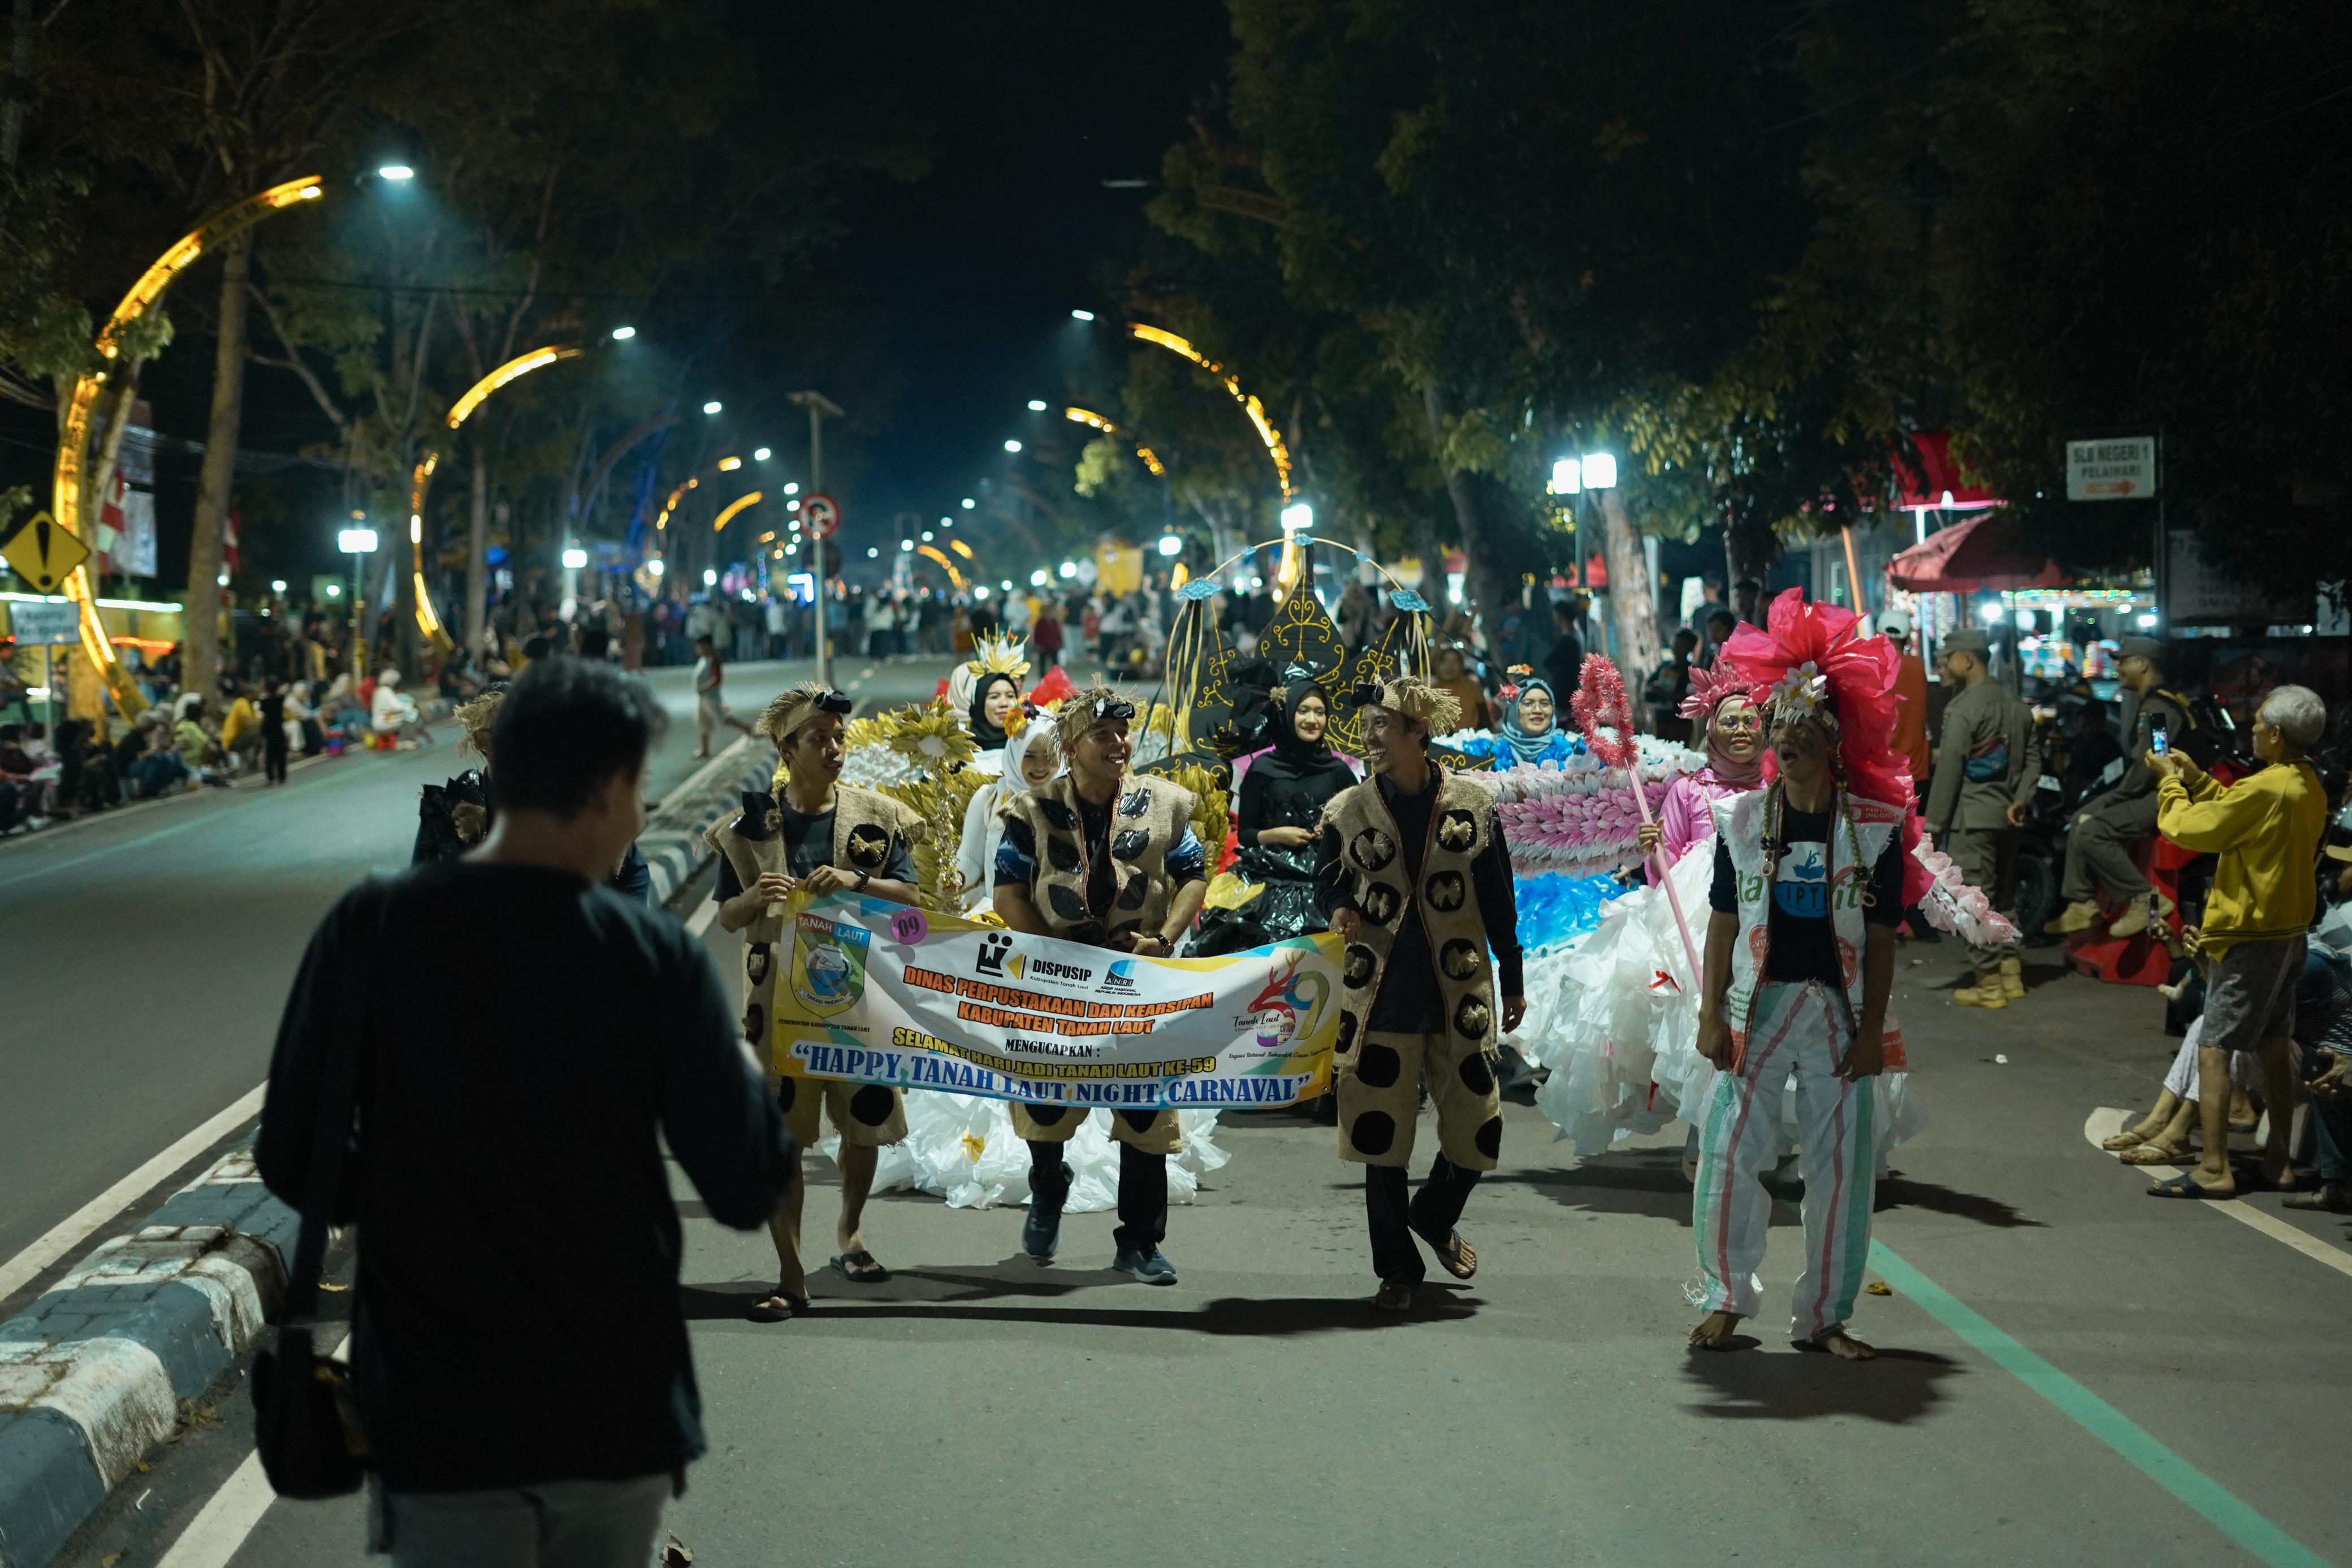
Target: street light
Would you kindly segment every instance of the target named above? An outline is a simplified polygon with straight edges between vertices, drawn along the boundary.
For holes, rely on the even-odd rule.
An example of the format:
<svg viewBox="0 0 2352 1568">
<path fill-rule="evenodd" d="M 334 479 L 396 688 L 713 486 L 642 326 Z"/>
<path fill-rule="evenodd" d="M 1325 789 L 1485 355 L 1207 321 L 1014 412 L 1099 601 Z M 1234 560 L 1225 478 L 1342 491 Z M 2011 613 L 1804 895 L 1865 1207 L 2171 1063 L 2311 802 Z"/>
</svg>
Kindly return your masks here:
<svg viewBox="0 0 2352 1568">
<path fill-rule="evenodd" d="M 761 446 L 755 450 L 753 456 L 755 461 L 765 462 L 770 460 L 772 454 L 772 449 L 766 446 Z"/>
<path fill-rule="evenodd" d="M 934 540 L 934 530 L 923 530 L 920 535 L 922 542 L 929 543 Z"/>
<path fill-rule="evenodd" d="M 712 587 L 716 585 L 718 580 L 718 574 L 714 569 L 706 568 L 703 573 L 703 582 L 706 587 Z"/>
<path fill-rule="evenodd" d="M 878 547 L 868 547 L 866 553 L 868 559 L 878 559 L 879 553 Z"/>
<path fill-rule="evenodd" d="M 1172 533 L 1162 536 L 1159 542 L 1159 552 L 1164 557 L 1173 557 L 1181 553 L 1182 547 L 1181 538 Z"/>
<path fill-rule="evenodd" d="M 1583 486 L 1588 489 L 1603 490 L 1613 487 L 1618 484 L 1617 459 L 1610 453 L 1589 454 L 1582 459 L 1581 476 Z"/>
<path fill-rule="evenodd" d="M 914 541 L 902 538 L 899 542 L 899 547 L 902 552 L 911 552 L 915 548 Z"/>
<path fill-rule="evenodd" d="M 1048 580 L 1048 574 L 1044 569 L 1038 569 L 1031 574 L 1030 581 L 1033 587 L 1045 587 Z"/>
<path fill-rule="evenodd" d="M 705 402 L 702 406 L 702 412 L 707 415 L 715 415 L 720 413 L 723 407 L 722 402 L 716 400 L 711 400 Z"/>
<path fill-rule="evenodd" d="M 1553 494 L 1564 496 L 1580 494 L 1582 487 L 1580 465 L 1578 459 L 1570 457 L 1557 459 L 1553 464 L 1550 487 Z"/>
<path fill-rule="evenodd" d="M 272 593 L 282 595 L 287 591 L 288 585 L 285 580 L 273 580 L 270 586 Z"/>
<path fill-rule="evenodd" d="M 361 526 L 344 528 L 338 532 L 339 551 L 352 556 L 352 669 L 365 669 L 365 645 L 362 634 L 362 618 L 364 607 L 362 558 L 372 554 L 377 549 L 378 538 L 374 528 Z"/>
<path fill-rule="evenodd" d="M 649 559 L 645 562 L 644 569 L 648 575 L 656 579 L 663 575 L 665 564 L 661 558 L 656 556 Z"/>
<path fill-rule="evenodd" d="M 971 497 L 964 497 L 960 501 L 961 507 L 967 510 L 975 509 L 977 501 Z"/>
<path fill-rule="evenodd" d="M 1044 412 L 1047 406 L 1045 401 L 1036 399 L 1028 400 L 1027 406 L 1031 412 Z"/>
<path fill-rule="evenodd" d="M 630 325 L 622 325 L 613 329 L 610 335 L 613 340 L 625 341 L 633 339 L 636 334 L 636 329 Z"/>
<path fill-rule="evenodd" d="M 588 565 L 587 551 L 574 545 L 564 549 L 562 554 L 562 564 L 567 570 L 581 570 Z"/>
<path fill-rule="evenodd" d="M 800 488 L 798 482 L 787 482 L 782 488 L 786 497 L 796 496 Z"/>
<path fill-rule="evenodd" d="M 379 167 L 376 172 L 381 179 L 393 182 L 405 182 L 414 178 L 415 172 L 412 167 L 403 164 L 392 163 Z"/>
<path fill-rule="evenodd" d="M 1075 562 L 1070 560 L 1065 560 L 1058 566 L 1057 572 L 1060 577 L 1066 580 L 1074 579 L 1076 574 L 1076 567 Z"/>
<path fill-rule="evenodd" d="M 1003 449 L 1010 454 L 1018 454 L 1022 449 L 1022 443 L 1014 439 L 1007 439 L 1003 444 Z"/>
<path fill-rule="evenodd" d="M 1306 531 L 1313 527 L 1313 512 L 1310 505 L 1300 501 L 1281 509 L 1280 524 L 1286 534 Z"/>
<path fill-rule="evenodd" d="M 1091 322 L 1097 319 L 1094 312 L 1081 308 L 1074 308 L 1070 313 L 1072 319 L 1083 322 Z"/>
</svg>

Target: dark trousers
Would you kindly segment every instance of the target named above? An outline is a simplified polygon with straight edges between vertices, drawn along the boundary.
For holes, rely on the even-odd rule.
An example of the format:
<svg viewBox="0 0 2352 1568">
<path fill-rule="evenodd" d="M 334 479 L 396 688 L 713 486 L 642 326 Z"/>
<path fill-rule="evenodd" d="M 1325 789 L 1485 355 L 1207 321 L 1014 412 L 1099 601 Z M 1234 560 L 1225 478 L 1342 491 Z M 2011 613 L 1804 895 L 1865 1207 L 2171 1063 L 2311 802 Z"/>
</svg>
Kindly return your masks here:
<svg viewBox="0 0 2352 1568">
<path fill-rule="evenodd" d="M 1408 1176 L 1404 1166 L 1366 1166 L 1366 1207 L 1375 1271 L 1383 1282 L 1418 1285 L 1424 1277 L 1424 1262 L 1412 1233 L 1415 1230 L 1442 1238 L 1454 1231 L 1480 1173 L 1457 1167 L 1440 1154 L 1417 1195 L 1407 1204 Z"/>
<path fill-rule="evenodd" d="M 286 782 L 289 755 L 289 747 L 282 725 L 268 727 L 263 737 L 263 747 L 266 781 L 271 783 Z"/>
<path fill-rule="evenodd" d="M 1167 1155 L 1144 1153 L 1121 1141 L 1117 1144 L 1120 1159 L 1117 1210 L 1120 1222 L 1114 1231 L 1115 1245 L 1122 1250 L 1147 1250 L 1157 1248 L 1165 1236 L 1168 1200 Z M 1032 1141 L 1028 1144 L 1032 1157 L 1032 1205 L 1058 1217 L 1068 1195 L 1071 1172 L 1063 1158 L 1066 1144 Z"/>
</svg>

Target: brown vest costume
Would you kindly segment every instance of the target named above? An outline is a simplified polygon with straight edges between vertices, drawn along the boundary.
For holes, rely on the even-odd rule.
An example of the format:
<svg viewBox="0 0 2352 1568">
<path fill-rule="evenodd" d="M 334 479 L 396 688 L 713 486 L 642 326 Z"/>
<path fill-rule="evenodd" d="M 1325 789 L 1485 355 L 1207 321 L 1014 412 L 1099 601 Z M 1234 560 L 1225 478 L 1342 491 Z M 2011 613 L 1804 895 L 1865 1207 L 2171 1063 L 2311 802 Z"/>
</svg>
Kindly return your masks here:
<svg viewBox="0 0 2352 1568">
<path fill-rule="evenodd" d="M 829 862 L 848 871 L 878 873 L 889 863 L 895 842 L 911 844 L 922 830 L 921 819 L 908 808 L 875 791 L 838 783 Z M 706 831 L 705 841 L 727 858 L 745 889 L 767 873 L 789 873 L 789 848 L 782 831 L 779 795 L 745 791 L 740 817 Z M 771 1010 L 776 977 L 776 946 L 783 937 L 784 921 L 763 911 L 743 930 L 745 1035 L 764 1064 L 772 1061 Z"/>
<path fill-rule="evenodd" d="M 1355 1050 L 1387 974 L 1390 953 L 1409 907 L 1417 902 L 1433 963 L 1431 976 L 1394 976 L 1397 985 L 1435 984 L 1442 997 L 1448 1030 L 1457 1041 L 1490 1053 L 1497 1050 L 1494 980 L 1488 946 L 1472 885 L 1471 863 L 1496 836 L 1493 795 L 1432 764 L 1438 779 L 1418 889 L 1409 885 L 1398 827 L 1373 779 L 1343 790 L 1326 806 L 1322 823 L 1339 831 L 1341 862 L 1363 919 L 1357 940 L 1345 948 L 1342 966 L 1343 995 L 1336 1052 L 1344 1057 Z"/>
<path fill-rule="evenodd" d="M 1110 936 L 1125 933 L 1159 934 L 1163 930 L 1173 893 L 1166 870 L 1166 855 L 1181 842 L 1190 824 L 1192 796 L 1179 785 L 1151 775 L 1129 775 L 1121 781 L 1109 829 L 1113 903 L 1106 915 L 1088 911 L 1085 894 L 1091 857 L 1081 829 L 1075 779 L 1066 773 L 1032 790 L 1014 796 L 999 810 L 1004 821 L 1020 821 L 1028 827 L 1035 852 L 1035 866 L 1029 890 L 1034 905 L 1054 937 L 1100 946 Z M 1113 1112 L 1112 1136 L 1146 1153 L 1174 1154 L 1182 1147 L 1176 1112 L 1165 1109 L 1155 1113 Z M 1011 1108 L 1016 1133 L 1027 1142 L 1066 1142 L 1087 1117 L 1081 1107 L 1032 1107 L 1017 1102 Z"/>
</svg>

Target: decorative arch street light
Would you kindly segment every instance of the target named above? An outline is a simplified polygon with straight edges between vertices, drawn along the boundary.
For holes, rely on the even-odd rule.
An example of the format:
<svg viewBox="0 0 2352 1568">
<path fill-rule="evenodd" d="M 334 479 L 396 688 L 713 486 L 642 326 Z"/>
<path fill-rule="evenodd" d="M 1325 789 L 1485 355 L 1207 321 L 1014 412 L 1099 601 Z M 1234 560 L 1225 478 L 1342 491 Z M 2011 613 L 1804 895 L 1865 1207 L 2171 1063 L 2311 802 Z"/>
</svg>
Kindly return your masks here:
<svg viewBox="0 0 2352 1568">
<path fill-rule="evenodd" d="M 1218 379 L 1252 423 L 1275 465 L 1283 500 L 1286 505 L 1292 498 L 1290 477 L 1291 461 L 1286 443 L 1277 429 L 1273 426 L 1259 399 L 1244 392 L 1236 377 L 1226 372 L 1221 364 L 1207 358 L 1187 340 L 1172 332 L 1139 323 L 1129 323 L 1129 334 L 1137 340 L 1160 347 L 1183 357 Z"/>
<path fill-rule="evenodd" d="M 275 185 L 215 214 L 169 247 L 135 282 L 101 329 L 94 346 L 109 364 L 78 378 L 60 435 L 54 471 L 51 523 L 78 539 L 81 538 L 89 434 L 98 400 L 112 379 L 127 329 L 154 307 L 177 277 L 204 255 L 278 212 L 325 195 L 323 176 L 309 175 Z M 116 657 L 98 612 L 94 588 L 86 563 L 67 575 L 65 594 L 78 605 L 79 638 L 84 651 L 124 716 L 134 717 L 148 706 Z M 125 404 L 110 421 L 110 443 L 117 437 L 126 413 L 130 386 L 123 382 L 117 396 Z"/>
</svg>

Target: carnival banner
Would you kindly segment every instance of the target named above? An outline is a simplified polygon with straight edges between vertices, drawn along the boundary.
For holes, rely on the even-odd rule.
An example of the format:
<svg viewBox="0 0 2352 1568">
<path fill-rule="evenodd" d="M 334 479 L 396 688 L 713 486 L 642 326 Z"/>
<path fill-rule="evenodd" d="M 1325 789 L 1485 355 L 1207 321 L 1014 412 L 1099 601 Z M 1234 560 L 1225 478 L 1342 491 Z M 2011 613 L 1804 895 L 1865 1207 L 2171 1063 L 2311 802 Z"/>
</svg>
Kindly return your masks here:
<svg viewBox="0 0 2352 1568">
<path fill-rule="evenodd" d="M 1040 1104 L 1135 1110 L 1280 1107 L 1324 1091 L 1338 1029 L 1339 938 L 1328 933 L 1215 957 L 1155 959 L 1018 933 L 851 894 L 795 894 L 787 902 L 785 967 L 774 994 L 773 1062 L 780 1073 L 959 1092 Z"/>
</svg>

